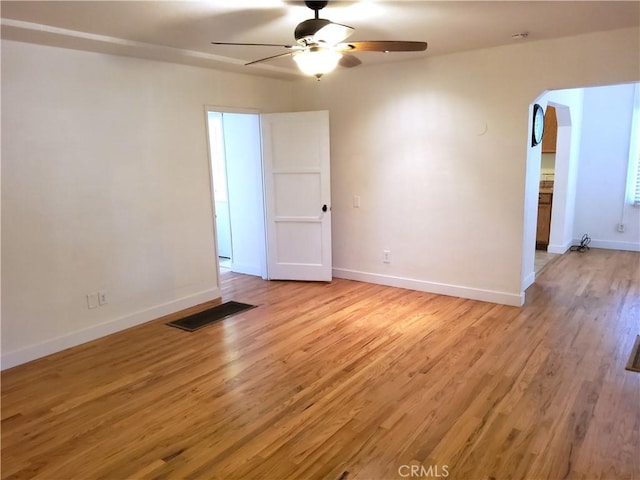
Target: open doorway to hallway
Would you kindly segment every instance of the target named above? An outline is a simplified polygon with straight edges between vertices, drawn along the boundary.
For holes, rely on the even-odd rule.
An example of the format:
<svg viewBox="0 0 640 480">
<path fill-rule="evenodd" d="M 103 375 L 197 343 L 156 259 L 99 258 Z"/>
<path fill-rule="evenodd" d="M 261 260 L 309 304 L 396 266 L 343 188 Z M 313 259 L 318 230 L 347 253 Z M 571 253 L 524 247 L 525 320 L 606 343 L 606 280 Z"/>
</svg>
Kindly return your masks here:
<svg viewBox="0 0 640 480">
<path fill-rule="evenodd" d="M 586 235 L 591 239 L 590 248 L 640 251 L 640 209 L 635 206 L 629 195 L 634 177 L 632 146 L 635 138 L 640 138 L 634 118 L 640 118 L 640 83 L 625 84 L 551 91 L 545 92 L 534 100 L 546 109 L 551 106 L 555 107 L 558 124 L 551 207 L 551 223 L 547 251 L 562 255 Z M 522 282 L 523 291 L 536 280 L 535 251 L 537 240 L 538 200 L 541 193 L 542 145 L 529 148 L 527 154 Z"/>
<path fill-rule="evenodd" d="M 213 108 L 207 108 L 207 125 L 215 222 L 218 263 L 221 270 L 266 277 L 266 261 L 262 165 L 259 115 L 255 113 L 245 113 L 223 112 Z"/>
</svg>

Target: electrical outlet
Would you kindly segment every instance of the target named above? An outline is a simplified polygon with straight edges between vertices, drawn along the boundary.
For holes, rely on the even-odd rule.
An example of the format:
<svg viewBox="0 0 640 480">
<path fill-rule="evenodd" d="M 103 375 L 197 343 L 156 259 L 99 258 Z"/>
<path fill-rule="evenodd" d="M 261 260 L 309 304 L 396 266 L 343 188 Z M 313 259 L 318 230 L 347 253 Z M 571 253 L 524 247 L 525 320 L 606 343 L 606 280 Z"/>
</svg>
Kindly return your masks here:
<svg viewBox="0 0 640 480">
<path fill-rule="evenodd" d="M 356 195 L 354 195 L 353 198 L 353 207 L 356 208 L 360 208 L 360 204 L 361 204 L 360 200 L 360 196 Z"/>
<path fill-rule="evenodd" d="M 94 293 L 90 293 L 86 295 L 87 299 L 87 305 L 89 309 L 93 309 L 97 308 L 99 304 L 98 294 L 99 293 L 95 292 Z"/>
<path fill-rule="evenodd" d="M 102 290 L 97 293 L 98 297 L 98 302 L 100 306 L 104 305 L 108 303 L 107 298 L 107 294 L 106 290 Z"/>
<path fill-rule="evenodd" d="M 391 251 L 389 250 L 383 250 L 383 263 L 391 263 Z"/>
<path fill-rule="evenodd" d="M 617 227 L 617 231 L 621 233 L 625 232 L 625 224 L 620 223 Z"/>
</svg>

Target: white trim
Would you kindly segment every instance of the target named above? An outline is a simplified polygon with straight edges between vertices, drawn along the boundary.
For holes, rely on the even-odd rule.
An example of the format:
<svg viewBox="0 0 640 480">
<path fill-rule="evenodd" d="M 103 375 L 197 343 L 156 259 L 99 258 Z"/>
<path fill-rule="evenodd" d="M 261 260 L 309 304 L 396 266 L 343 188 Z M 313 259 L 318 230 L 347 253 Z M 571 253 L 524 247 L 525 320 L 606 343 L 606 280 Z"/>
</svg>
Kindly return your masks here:
<svg viewBox="0 0 640 480">
<path fill-rule="evenodd" d="M 3 353 L 1 359 L 1 369 L 4 370 L 50 354 L 58 352 L 96 339 L 164 316 L 205 302 L 221 298 L 221 292 L 219 288 L 213 288 L 162 304 L 112 320 L 28 346 L 9 352 Z"/>
<path fill-rule="evenodd" d="M 625 242 L 602 240 L 591 240 L 589 247 L 593 248 L 597 248 L 613 250 L 629 251 L 640 252 L 640 243 L 629 242 Z M 573 239 L 573 245 L 580 245 L 580 239 Z"/>
<path fill-rule="evenodd" d="M 547 252 L 549 253 L 558 254 L 563 254 L 567 252 L 572 245 L 572 244 L 573 243 L 569 242 L 562 245 L 557 245 L 549 244 L 547 248 Z M 579 240 L 578 243 L 579 245 Z"/>
<path fill-rule="evenodd" d="M 205 104 L 205 116 L 208 120 L 208 112 L 218 113 L 225 114 L 223 113 L 240 114 L 254 114 L 259 115 L 263 112 L 259 109 L 255 108 L 251 108 L 230 106 L 220 106 L 208 104 Z"/>
<path fill-rule="evenodd" d="M 526 276 L 523 280 L 522 284 L 522 288 L 523 292 L 530 286 L 535 282 L 536 277 L 535 272 L 532 272 Z"/>
<path fill-rule="evenodd" d="M 524 304 L 524 291 L 517 294 L 487 290 L 473 288 L 439 283 L 407 278 L 338 268 L 333 268 L 333 277 L 360 281 L 370 283 L 414 290 L 469 299 L 520 307 Z"/>
</svg>

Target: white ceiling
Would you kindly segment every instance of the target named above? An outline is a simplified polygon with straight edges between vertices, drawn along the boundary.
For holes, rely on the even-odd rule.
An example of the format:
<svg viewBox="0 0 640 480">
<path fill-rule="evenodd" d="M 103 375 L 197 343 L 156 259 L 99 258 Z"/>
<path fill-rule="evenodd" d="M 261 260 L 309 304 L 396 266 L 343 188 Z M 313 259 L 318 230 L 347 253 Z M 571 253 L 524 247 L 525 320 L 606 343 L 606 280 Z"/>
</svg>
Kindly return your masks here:
<svg viewBox="0 0 640 480">
<path fill-rule="evenodd" d="M 287 51 L 276 47 L 239 47 L 210 45 L 212 41 L 294 44 L 293 32 L 296 24 L 314 15 L 301 1 L 281 0 L 120 1 L 25 1 L 1 1 L 2 38 L 95 51 L 199 65 L 291 79 L 300 74 L 289 57 L 246 67 L 242 63 Z M 358 1 L 331 1 L 319 16 L 355 27 L 356 31 L 348 40 L 408 40 L 427 41 L 430 45 L 426 52 L 388 54 L 367 52 L 357 54 L 364 66 L 376 63 L 398 61 L 521 42 L 527 42 L 640 25 L 640 1 L 386 1 L 362 0 Z M 519 32 L 529 32 L 527 40 L 513 40 L 512 35 Z"/>
</svg>

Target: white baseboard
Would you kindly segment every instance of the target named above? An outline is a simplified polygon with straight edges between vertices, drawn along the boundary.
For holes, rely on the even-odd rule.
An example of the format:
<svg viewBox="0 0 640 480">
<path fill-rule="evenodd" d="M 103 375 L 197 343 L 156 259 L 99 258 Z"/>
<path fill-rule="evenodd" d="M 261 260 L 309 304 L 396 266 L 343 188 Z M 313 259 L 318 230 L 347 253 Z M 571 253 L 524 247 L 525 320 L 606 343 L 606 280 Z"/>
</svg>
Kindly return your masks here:
<svg viewBox="0 0 640 480">
<path fill-rule="evenodd" d="M 549 253 L 558 254 L 563 254 L 567 252 L 572 245 L 572 243 L 571 242 L 561 245 L 549 244 L 547 248 L 547 252 Z"/>
<path fill-rule="evenodd" d="M 261 268 L 249 265 L 243 265 L 232 262 L 231 267 L 232 272 L 249 275 L 257 276 L 261 276 L 262 274 Z"/>
<path fill-rule="evenodd" d="M 516 294 L 451 285 L 408 278 L 385 275 L 338 268 L 333 268 L 333 277 L 360 281 L 370 283 L 438 294 L 464 298 L 519 307 L 524 304 L 524 292 Z"/>
<path fill-rule="evenodd" d="M 216 299 L 221 298 L 221 291 L 218 287 L 200 292 L 169 302 L 162 304 L 112 320 L 35 344 L 2 354 L 1 361 L 1 369 L 3 370 L 61 351 L 134 326 L 190 307 L 195 305 Z"/>
<path fill-rule="evenodd" d="M 640 252 L 640 243 L 628 242 L 624 242 L 592 239 L 588 247 L 615 250 L 629 251 Z M 580 239 L 573 239 L 573 245 L 580 245 Z"/>
</svg>

